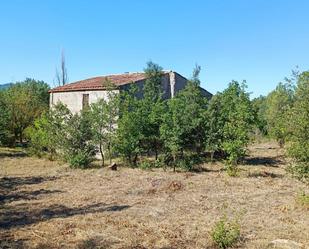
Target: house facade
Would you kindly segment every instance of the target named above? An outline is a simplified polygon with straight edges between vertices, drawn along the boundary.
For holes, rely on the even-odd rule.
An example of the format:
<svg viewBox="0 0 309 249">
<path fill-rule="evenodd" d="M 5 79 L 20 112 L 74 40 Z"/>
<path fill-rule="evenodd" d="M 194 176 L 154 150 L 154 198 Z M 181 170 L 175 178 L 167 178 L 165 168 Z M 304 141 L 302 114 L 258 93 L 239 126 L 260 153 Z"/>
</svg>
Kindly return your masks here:
<svg viewBox="0 0 309 249">
<path fill-rule="evenodd" d="M 101 98 L 107 99 L 107 88 L 108 90 L 107 82 L 111 82 L 113 85 L 113 91 L 119 93 L 122 91 L 126 91 L 130 88 L 131 84 L 135 84 L 138 88 L 137 97 L 143 97 L 143 87 L 147 78 L 145 73 L 126 73 L 122 74 L 112 75 L 90 78 L 54 88 L 49 91 L 50 95 L 50 107 L 51 107 L 59 102 L 61 102 L 67 106 L 71 112 L 76 113 L 82 110 L 84 107 L 96 102 Z M 166 99 L 174 97 L 176 93 L 184 88 L 188 81 L 184 76 L 172 71 L 164 71 L 162 77 L 161 83 L 162 87 L 163 97 Z M 212 94 L 201 87 L 202 94 L 207 98 L 211 98 Z"/>
</svg>

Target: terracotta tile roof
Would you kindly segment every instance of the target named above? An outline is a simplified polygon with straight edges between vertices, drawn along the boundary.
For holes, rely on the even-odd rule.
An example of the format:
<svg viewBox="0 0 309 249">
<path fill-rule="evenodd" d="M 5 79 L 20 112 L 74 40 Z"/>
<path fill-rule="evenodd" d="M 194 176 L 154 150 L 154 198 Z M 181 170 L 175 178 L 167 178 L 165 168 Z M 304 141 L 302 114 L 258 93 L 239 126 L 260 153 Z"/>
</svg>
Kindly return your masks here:
<svg viewBox="0 0 309 249">
<path fill-rule="evenodd" d="M 114 84 L 115 86 L 119 86 L 135 82 L 146 79 L 146 74 L 144 73 L 126 73 L 124 74 L 112 75 L 96 77 L 83 80 L 75 82 L 54 88 L 49 91 L 50 92 L 64 92 L 71 91 L 92 90 L 102 90 L 106 89 L 106 80 L 108 80 Z"/>
</svg>

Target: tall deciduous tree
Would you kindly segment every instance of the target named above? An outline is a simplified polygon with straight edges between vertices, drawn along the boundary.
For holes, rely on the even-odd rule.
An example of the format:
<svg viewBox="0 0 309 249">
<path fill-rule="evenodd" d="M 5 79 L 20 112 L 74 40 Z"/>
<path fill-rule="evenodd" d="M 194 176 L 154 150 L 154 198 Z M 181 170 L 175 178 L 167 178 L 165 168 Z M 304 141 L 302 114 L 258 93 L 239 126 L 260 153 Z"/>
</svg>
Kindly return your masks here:
<svg viewBox="0 0 309 249">
<path fill-rule="evenodd" d="M 147 66 L 144 70 L 147 78 L 144 85 L 143 92 L 143 99 L 140 100 L 140 105 L 139 112 L 143 117 L 143 126 L 144 130 L 142 131 L 144 139 L 145 149 L 149 151 L 154 151 L 156 160 L 158 156 L 158 151 L 161 145 L 160 134 L 160 128 L 162 121 L 162 113 L 164 109 L 164 105 L 162 95 L 163 95 L 162 86 L 162 75 L 163 77 L 162 67 L 150 61 L 147 64 Z"/>
<path fill-rule="evenodd" d="M 117 125 L 117 121 L 119 113 L 119 96 L 111 82 L 107 81 L 103 83 L 105 87 L 107 87 L 106 91 L 107 95 L 106 94 L 106 99 L 101 99 L 97 102 L 91 105 L 90 113 L 92 122 L 91 125 L 93 129 L 94 133 L 94 140 L 99 146 L 99 150 L 101 155 L 102 161 L 102 166 L 104 166 L 105 152 L 107 151 L 111 164 L 112 160 L 112 150 L 114 146 L 113 143 L 115 139 Z"/>
<path fill-rule="evenodd" d="M 63 49 L 61 53 L 60 69 L 56 69 L 56 81 L 58 85 L 59 86 L 60 86 L 64 85 L 68 83 L 68 77 L 66 63 L 64 52 Z"/>
<path fill-rule="evenodd" d="M 174 98 L 168 101 L 168 111 L 163 116 L 163 122 L 160 129 L 162 142 L 164 140 L 164 146 L 167 153 L 171 153 L 174 163 L 174 171 L 176 162 L 179 158 L 183 157 L 183 153 L 185 149 L 196 149 L 198 153 L 204 148 L 205 130 L 206 126 L 205 124 L 207 100 L 203 96 L 199 87 L 199 83 L 198 76 L 200 71 L 200 67 L 196 67 L 193 73 L 193 76 L 184 89 L 177 94 Z"/>
<path fill-rule="evenodd" d="M 206 118 L 207 122 L 205 123 L 206 127 L 205 138 L 205 149 L 210 152 L 211 156 L 211 161 L 212 161 L 214 157 L 214 153 L 219 151 L 222 150 L 222 143 L 224 139 L 223 129 L 225 120 L 222 109 L 222 105 L 223 103 L 221 102 L 222 96 L 221 98 L 221 93 L 217 93 L 219 94 L 214 95 L 209 102 L 209 103 L 206 114 Z"/>
<path fill-rule="evenodd" d="M 25 129 L 32 124 L 35 119 L 39 117 L 42 113 L 48 109 L 48 94 L 49 86 L 42 81 L 36 81 L 32 79 L 27 79 L 23 82 L 18 82 L 5 91 L 4 96 L 4 100 L 9 119 L 9 123 L 8 126 L 11 133 L 14 134 L 15 140 L 18 138 L 21 143 L 23 142 L 23 135 Z"/>
<path fill-rule="evenodd" d="M 222 105 L 221 114 L 223 118 L 223 135 L 222 148 L 226 153 L 228 157 L 228 161 L 229 165 L 236 165 L 241 157 L 243 157 L 245 154 L 246 147 L 249 141 L 249 133 L 252 128 L 255 119 L 254 114 L 251 103 L 249 98 L 249 94 L 245 91 L 246 87 L 245 81 L 241 85 L 236 81 L 232 81 L 227 89 L 222 92 L 219 96 Z"/>
<path fill-rule="evenodd" d="M 73 116 L 69 109 L 63 104 L 59 102 L 55 105 L 48 111 L 44 113 L 38 118 L 35 120 L 33 125 L 27 128 L 25 133 L 27 137 L 30 141 L 30 149 L 32 153 L 38 155 L 36 156 L 41 156 L 45 153 L 47 153 L 49 158 L 53 160 L 57 155 L 63 158 L 65 157 L 64 148 L 66 136 L 66 128 L 69 121 Z"/>
<path fill-rule="evenodd" d="M 140 107 L 140 102 L 136 96 L 137 90 L 138 90 L 136 86 L 132 85 L 128 92 L 123 92 L 120 97 L 120 112 L 119 116 L 115 147 L 117 153 L 127 160 L 130 164 L 132 163 L 136 166 L 138 156 L 143 150 L 142 142 L 143 138 L 143 133 L 140 131 L 144 130 L 143 123 L 144 123 L 143 118 L 139 111 Z"/>
</svg>

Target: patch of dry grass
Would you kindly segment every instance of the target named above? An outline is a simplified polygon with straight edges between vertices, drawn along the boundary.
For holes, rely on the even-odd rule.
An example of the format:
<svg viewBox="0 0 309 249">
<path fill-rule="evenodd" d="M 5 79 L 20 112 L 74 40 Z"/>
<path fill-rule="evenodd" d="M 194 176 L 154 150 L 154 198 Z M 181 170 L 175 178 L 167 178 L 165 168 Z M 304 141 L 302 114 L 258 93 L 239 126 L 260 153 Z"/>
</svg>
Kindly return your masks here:
<svg viewBox="0 0 309 249">
<path fill-rule="evenodd" d="M 270 142 L 250 147 L 250 155 L 245 165 L 241 166 L 240 176 L 236 178 L 228 177 L 220 163 L 206 164 L 200 173 L 175 173 L 158 169 L 150 171 L 120 167 L 118 171 L 111 171 L 106 168 L 100 168 L 85 170 L 70 169 L 67 165 L 42 159 L 21 156 L 7 155 L 4 149 L 0 150 L 0 206 L 0 248 L 6 246 L 13 248 L 184 248 L 212 248 L 211 229 L 222 214 L 237 211 L 243 215 L 240 222 L 242 238 L 238 248 L 265 248 L 270 241 L 280 238 L 289 239 L 305 244 L 309 244 L 309 225 L 308 210 L 295 207 L 295 197 L 300 188 L 305 190 L 309 187 L 285 174 L 285 163 L 281 150 L 274 144 Z"/>
</svg>

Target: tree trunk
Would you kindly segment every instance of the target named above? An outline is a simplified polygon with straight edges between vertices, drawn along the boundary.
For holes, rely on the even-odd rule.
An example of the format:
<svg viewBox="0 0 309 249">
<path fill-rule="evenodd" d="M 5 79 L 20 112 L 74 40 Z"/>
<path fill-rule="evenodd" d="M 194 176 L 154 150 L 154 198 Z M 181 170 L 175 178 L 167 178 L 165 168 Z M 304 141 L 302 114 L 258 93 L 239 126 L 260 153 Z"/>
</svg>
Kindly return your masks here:
<svg viewBox="0 0 309 249">
<path fill-rule="evenodd" d="M 158 156 L 158 147 L 157 149 L 158 145 L 157 147 L 157 142 L 155 142 L 155 159 L 157 162 Z"/>
<path fill-rule="evenodd" d="M 213 162 L 214 155 L 214 151 L 212 151 L 210 152 L 211 162 Z"/>
<path fill-rule="evenodd" d="M 109 143 L 108 148 L 109 154 L 109 158 L 110 164 L 112 164 L 112 160 L 111 149 L 111 143 Z"/>
<path fill-rule="evenodd" d="M 133 162 L 134 166 L 138 165 L 137 164 L 137 160 L 138 156 L 137 152 L 134 157 Z"/>
<path fill-rule="evenodd" d="M 173 172 L 176 172 L 176 157 L 177 156 L 173 155 Z"/>
<path fill-rule="evenodd" d="M 18 132 L 16 131 L 14 131 L 14 144 L 13 145 L 15 148 L 17 140 L 19 136 L 18 137 Z"/>
<path fill-rule="evenodd" d="M 103 150 L 102 146 L 102 142 L 100 142 L 99 148 L 102 160 L 102 165 L 101 165 L 103 168 L 105 163 Z"/>
<path fill-rule="evenodd" d="M 20 143 L 22 146 L 23 138 L 22 131 L 21 133 L 20 131 L 19 138 Z"/>
</svg>

